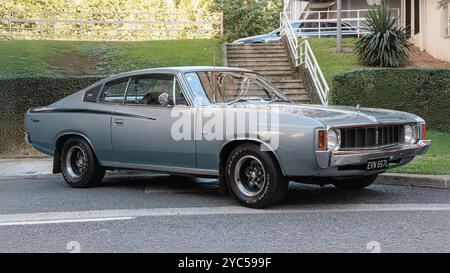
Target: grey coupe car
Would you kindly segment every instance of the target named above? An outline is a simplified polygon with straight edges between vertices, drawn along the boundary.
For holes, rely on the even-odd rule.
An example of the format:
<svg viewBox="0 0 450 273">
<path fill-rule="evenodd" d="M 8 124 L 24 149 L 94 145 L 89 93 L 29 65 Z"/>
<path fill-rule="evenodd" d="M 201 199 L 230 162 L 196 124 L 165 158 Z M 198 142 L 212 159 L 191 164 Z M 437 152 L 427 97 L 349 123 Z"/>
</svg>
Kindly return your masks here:
<svg viewBox="0 0 450 273">
<path fill-rule="evenodd" d="M 109 77 L 48 106 L 30 109 L 25 114 L 26 141 L 42 152 L 54 157 L 53 172 L 62 174 L 66 182 L 74 188 L 91 187 L 97 185 L 102 181 L 106 170 L 124 169 L 145 170 L 180 175 L 202 177 L 217 177 L 222 185 L 243 205 L 254 208 L 262 208 L 279 202 L 288 190 L 288 181 L 325 185 L 331 184 L 338 188 L 349 189 L 361 189 L 371 184 L 379 174 L 390 168 L 403 165 L 409 162 L 417 155 L 425 153 L 431 143 L 426 138 L 426 125 L 423 119 L 415 115 L 397 111 L 341 106 L 297 105 L 293 103 L 260 75 L 248 70 L 220 67 L 176 67 L 133 71 Z"/>
</svg>

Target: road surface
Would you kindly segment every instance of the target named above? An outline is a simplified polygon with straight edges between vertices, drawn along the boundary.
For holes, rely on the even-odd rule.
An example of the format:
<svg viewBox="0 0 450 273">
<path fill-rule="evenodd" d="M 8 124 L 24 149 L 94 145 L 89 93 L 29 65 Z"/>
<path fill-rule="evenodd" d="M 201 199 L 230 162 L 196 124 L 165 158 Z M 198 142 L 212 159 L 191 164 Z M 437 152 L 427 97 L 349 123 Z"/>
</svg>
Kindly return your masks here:
<svg viewBox="0 0 450 273">
<path fill-rule="evenodd" d="M 330 186 L 322 187 L 291 183 L 288 195 L 281 205 L 265 210 L 254 210 L 241 207 L 230 196 L 217 193 L 217 180 L 199 180 L 177 179 L 167 176 L 150 175 L 138 173 L 109 174 L 100 187 L 89 189 L 73 189 L 67 186 L 60 175 L 45 175 L 22 177 L 0 177 L 0 252 L 253 252 L 450 252 L 450 190 L 377 185 L 361 191 L 349 191 L 337 190 Z"/>
</svg>

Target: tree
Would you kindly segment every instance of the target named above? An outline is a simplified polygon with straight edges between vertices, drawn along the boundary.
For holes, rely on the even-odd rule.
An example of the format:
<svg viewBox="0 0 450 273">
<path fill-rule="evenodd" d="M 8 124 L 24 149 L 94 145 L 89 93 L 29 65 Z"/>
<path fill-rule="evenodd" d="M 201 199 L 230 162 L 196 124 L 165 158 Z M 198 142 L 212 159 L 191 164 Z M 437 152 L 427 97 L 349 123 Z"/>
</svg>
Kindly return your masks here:
<svg viewBox="0 0 450 273">
<path fill-rule="evenodd" d="M 243 37 L 251 36 L 264 33 L 272 30 L 279 26 L 279 15 L 282 9 L 282 1 L 270 0 L 214 0 L 210 10 L 214 12 L 224 12 L 224 35 L 226 40 L 231 41 Z"/>
</svg>

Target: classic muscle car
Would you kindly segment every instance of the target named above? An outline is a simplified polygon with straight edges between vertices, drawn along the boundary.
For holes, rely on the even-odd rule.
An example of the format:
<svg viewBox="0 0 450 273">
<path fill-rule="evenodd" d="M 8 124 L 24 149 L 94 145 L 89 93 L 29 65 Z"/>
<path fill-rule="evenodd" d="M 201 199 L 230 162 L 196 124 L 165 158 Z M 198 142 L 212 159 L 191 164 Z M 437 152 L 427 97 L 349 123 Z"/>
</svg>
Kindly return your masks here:
<svg viewBox="0 0 450 273">
<path fill-rule="evenodd" d="M 426 138 L 426 123 L 422 118 L 405 112 L 355 107 L 308 105 L 295 105 L 268 81 L 252 71 L 240 69 L 217 67 L 177 67 L 134 71 L 112 76 L 47 106 L 28 110 L 25 115 L 25 140 L 38 150 L 54 157 L 53 172 L 62 174 L 66 182 L 74 188 L 97 186 L 102 180 L 106 170 L 123 169 L 146 170 L 177 175 L 219 178 L 222 189 L 227 189 L 239 202 L 248 207 L 261 208 L 278 203 L 288 190 L 288 181 L 292 181 L 324 185 L 331 184 L 338 188 L 349 189 L 359 189 L 369 186 L 378 176 L 389 168 L 407 164 L 417 155 L 425 153 L 431 143 Z"/>
</svg>

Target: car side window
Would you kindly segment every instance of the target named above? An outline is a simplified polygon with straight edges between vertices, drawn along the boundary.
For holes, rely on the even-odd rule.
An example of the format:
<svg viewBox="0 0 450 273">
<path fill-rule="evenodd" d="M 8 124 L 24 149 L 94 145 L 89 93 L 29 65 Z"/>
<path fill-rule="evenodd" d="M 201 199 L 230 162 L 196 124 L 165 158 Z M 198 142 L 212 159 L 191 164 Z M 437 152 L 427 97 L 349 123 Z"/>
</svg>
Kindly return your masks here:
<svg viewBox="0 0 450 273">
<path fill-rule="evenodd" d="M 99 102 L 112 103 L 123 103 L 124 97 L 128 83 L 128 79 L 129 78 L 105 84 L 104 90 L 101 97 L 100 96 Z"/>
<path fill-rule="evenodd" d="M 101 90 L 102 85 L 98 85 L 96 86 L 91 88 L 85 92 L 83 99 L 83 101 L 88 102 L 97 102 L 98 97 Z"/>
<path fill-rule="evenodd" d="M 165 93 L 169 96 L 169 105 L 187 105 L 187 103 L 181 88 L 175 76 L 173 75 L 157 74 L 159 75 L 147 75 L 133 78 L 130 83 L 127 93 L 125 103 L 128 104 L 143 105 L 158 106 L 162 106 L 159 101 L 159 96 Z"/>
</svg>

